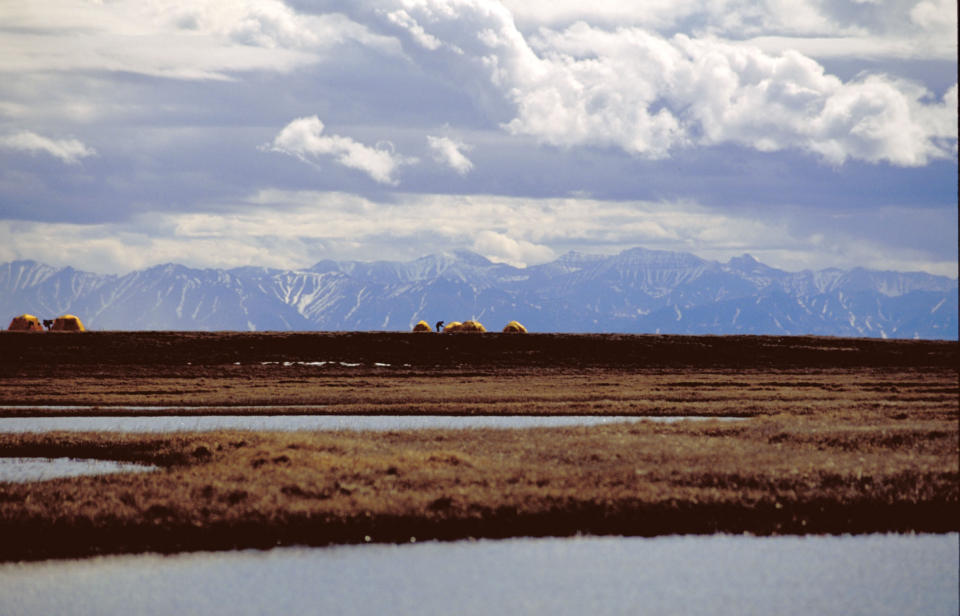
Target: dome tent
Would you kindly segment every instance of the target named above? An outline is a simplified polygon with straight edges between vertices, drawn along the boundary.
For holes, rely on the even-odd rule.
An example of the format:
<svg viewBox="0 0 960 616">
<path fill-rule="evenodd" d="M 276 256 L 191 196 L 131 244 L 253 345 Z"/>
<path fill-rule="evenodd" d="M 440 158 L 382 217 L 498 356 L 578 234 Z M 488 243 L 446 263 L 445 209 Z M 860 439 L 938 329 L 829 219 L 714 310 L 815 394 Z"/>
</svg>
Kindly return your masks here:
<svg viewBox="0 0 960 616">
<path fill-rule="evenodd" d="M 527 329 L 521 324 L 515 320 L 508 323 L 503 329 L 503 333 L 527 333 Z"/>
<path fill-rule="evenodd" d="M 79 318 L 73 315 L 66 314 L 55 319 L 50 331 L 85 331 L 85 328 Z"/>
<path fill-rule="evenodd" d="M 13 318 L 8 328 L 8 331 L 37 331 L 41 332 L 44 331 L 42 326 L 36 316 L 28 314 L 23 314 Z"/>
<path fill-rule="evenodd" d="M 431 332 L 433 331 L 429 324 L 425 321 L 421 320 L 413 327 L 413 332 Z"/>
<path fill-rule="evenodd" d="M 443 332 L 448 333 L 482 333 L 487 331 L 485 327 L 480 322 L 473 320 L 469 320 L 462 323 L 455 321 L 444 327 Z"/>
</svg>

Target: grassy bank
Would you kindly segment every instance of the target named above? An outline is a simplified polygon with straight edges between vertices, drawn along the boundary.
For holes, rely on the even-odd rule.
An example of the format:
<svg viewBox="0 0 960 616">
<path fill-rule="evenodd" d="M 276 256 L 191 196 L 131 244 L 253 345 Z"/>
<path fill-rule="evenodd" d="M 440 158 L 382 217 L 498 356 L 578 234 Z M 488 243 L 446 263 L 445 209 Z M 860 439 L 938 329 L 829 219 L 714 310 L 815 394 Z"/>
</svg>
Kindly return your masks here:
<svg viewBox="0 0 960 616">
<path fill-rule="evenodd" d="M 0 558 L 12 559 L 83 555 L 106 552 L 153 551 L 339 543 L 587 533 L 640 535 L 725 532 L 781 533 L 938 532 L 960 529 L 956 421 L 845 416 L 770 416 L 739 423 L 638 424 L 572 429 L 429 431 L 380 433 L 259 433 L 227 432 L 175 435 L 2 435 L 0 445 L 4 455 L 91 457 L 161 464 L 160 472 L 56 480 L 24 484 L 0 484 Z"/>
</svg>

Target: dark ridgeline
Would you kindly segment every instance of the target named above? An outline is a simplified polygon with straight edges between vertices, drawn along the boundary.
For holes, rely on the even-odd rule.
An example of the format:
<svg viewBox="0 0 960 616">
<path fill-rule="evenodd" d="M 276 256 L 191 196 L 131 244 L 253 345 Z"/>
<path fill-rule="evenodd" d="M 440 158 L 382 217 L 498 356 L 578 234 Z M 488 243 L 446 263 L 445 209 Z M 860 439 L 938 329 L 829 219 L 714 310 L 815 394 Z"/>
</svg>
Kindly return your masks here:
<svg viewBox="0 0 960 616">
<path fill-rule="evenodd" d="M 831 338 L 827 337 L 719 336 L 680 336 L 608 334 L 509 334 L 499 333 L 429 334 L 382 332 L 87 332 L 80 334 L 31 334 L 4 332 L 0 334 L 0 371 L 8 374 L 29 366 L 84 365 L 215 365 L 289 361 L 357 363 L 370 368 L 377 363 L 416 367 L 461 367 L 570 368 L 609 367 L 627 369 L 663 366 L 742 367 L 780 367 L 801 366 L 815 368 L 862 366 L 957 366 L 957 342 Z"/>
</svg>

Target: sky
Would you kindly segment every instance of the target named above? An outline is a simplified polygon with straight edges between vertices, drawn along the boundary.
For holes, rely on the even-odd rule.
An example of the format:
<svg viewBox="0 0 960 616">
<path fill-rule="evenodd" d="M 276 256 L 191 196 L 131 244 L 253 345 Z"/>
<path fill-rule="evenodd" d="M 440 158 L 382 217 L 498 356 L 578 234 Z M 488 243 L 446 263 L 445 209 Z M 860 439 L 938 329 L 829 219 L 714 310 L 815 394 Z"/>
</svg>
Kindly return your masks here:
<svg viewBox="0 0 960 616">
<path fill-rule="evenodd" d="M 611 255 L 630 247 L 682 251 L 721 261 L 747 253 L 772 266 L 791 271 L 832 267 L 920 271 L 958 277 L 957 10 L 954 0 L 591 0 L 99 0 L 0 0 L 0 263 L 23 258 L 100 273 L 121 273 L 171 261 L 194 267 L 264 266 L 301 269 L 323 259 L 408 260 L 444 251 L 469 250 L 518 267 L 550 261 L 569 251 Z"/>
</svg>

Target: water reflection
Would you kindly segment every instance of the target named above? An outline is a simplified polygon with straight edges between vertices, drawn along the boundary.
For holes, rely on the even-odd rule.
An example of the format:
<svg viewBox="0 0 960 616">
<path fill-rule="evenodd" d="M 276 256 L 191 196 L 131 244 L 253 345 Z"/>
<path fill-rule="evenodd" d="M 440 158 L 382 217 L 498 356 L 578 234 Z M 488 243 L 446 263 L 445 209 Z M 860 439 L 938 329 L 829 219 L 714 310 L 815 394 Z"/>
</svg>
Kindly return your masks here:
<svg viewBox="0 0 960 616">
<path fill-rule="evenodd" d="M 845 615 L 958 614 L 958 534 L 821 537 L 672 536 L 649 539 L 625 538 L 527 539 L 386 546 L 375 545 L 190 554 L 171 557 L 148 555 L 0 565 L 0 613 L 16 616 L 23 614 L 266 614 L 271 613 L 400 614 L 718 614 Z"/>
<path fill-rule="evenodd" d="M 510 429 L 544 427 L 588 426 L 643 421 L 672 422 L 684 420 L 705 420 L 718 418 L 690 417 L 583 416 L 362 416 L 307 415 L 212 415 L 208 416 L 90 417 L 26 417 L 0 418 L 0 433 L 10 433 L 66 431 L 150 432 L 205 431 L 224 429 L 293 431 L 304 430 L 327 430 L 381 431 L 436 428 L 445 429 L 459 429 L 482 428 Z M 741 418 L 719 418 L 728 420 Z"/>
</svg>

